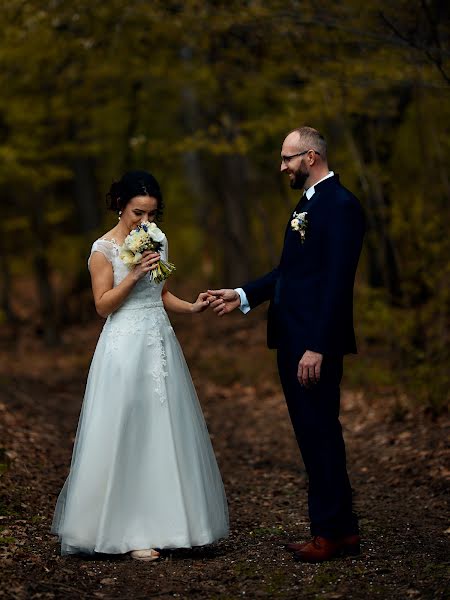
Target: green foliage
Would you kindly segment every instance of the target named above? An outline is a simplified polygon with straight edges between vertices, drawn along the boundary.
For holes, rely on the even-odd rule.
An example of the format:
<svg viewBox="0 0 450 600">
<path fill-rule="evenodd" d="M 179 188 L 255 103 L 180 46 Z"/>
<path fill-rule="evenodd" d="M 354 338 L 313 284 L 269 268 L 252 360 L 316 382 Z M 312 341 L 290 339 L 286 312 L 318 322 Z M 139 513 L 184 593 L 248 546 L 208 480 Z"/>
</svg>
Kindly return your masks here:
<svg viewBox="0 0 450 600">
<path fill-rule="evenodd" d="M 2 251 L 8 255 L 13 275 L 48 269 L 47 297 L 51 286 L 51 272 L 61 271 L 68 283 L 85 281 L 85 260 L 91 241 L 113 222 L 105 215 L 102 228 L 95 215 L 103 212 L 103 197 L 111 181 L 129 167 L 146 167 L 160 178 L 167 202 L 165 226 L 178 275 L 237 284 L 250 273 L 242 255 L 250 255 L 255 275 L 274 265 L 281 246 L 286 217 L 296 200 L 285 183 L 277 179 L 280 145 L 285 133 L 302 122 L 323 130 L 329 141 L 331 165 L 365 204 L 369 227 L 357 303 L 363 349 L 383 356 L 379 370 L 392 370 L 395 380 L 419 399 L 437 408 L 445 405 L 448 380 L 444 373 L 447 358 L 450 275 L 448 223 L 450 186 L 447 169 L 450 145 L 448 18 L 441 2 L 362 3 L 357 0 L 325 5 L 307 0 L 256 2 L 219 1 L 151 2 L 113 0 L 102 4 L 79 0 L 70 3 L 10 0 L 0 15 L 3 36 L 0 42 L 0 190 L 2 194 Z M 73 191 L 79 181 L 88 182 L 92 200 Z M 89 170 L 81 175 L 75 164 L 81 163 Z M 238 242 L 244 237 L 245 253 Z M 23 241 L 18 249 L 16 235 Z"/>
</svg>

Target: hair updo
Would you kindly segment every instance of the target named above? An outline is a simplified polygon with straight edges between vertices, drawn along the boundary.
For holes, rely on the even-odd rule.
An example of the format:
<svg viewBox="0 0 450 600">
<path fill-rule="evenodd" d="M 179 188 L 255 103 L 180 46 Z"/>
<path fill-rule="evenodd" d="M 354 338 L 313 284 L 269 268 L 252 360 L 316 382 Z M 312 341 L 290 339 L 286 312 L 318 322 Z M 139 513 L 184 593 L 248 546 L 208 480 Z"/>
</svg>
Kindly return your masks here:
<svg viewBox="0 0 450 600">
<path fill-rule="evenodd" d="M 106 198 L 108 209 L 117 212 L 123 211 L 132 198 L 139 196 L 145 196 L 154 197 L 157 201 L 157 209 L 156 220 L 161 220 L 164 206 L 162 195 L 159 184 L 154 176 L 145 171 L 130 171 L 125 173 L 119 181 L 113 182 L 108 193 L 106 194 Z"/>
</svg>

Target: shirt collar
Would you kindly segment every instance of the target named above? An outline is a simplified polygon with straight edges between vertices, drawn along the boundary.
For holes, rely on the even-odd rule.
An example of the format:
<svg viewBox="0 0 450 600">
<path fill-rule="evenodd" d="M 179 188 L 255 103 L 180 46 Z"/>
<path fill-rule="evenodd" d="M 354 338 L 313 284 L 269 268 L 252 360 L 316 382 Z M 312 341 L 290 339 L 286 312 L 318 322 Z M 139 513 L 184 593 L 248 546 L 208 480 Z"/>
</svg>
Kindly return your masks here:
<svg viewBox="0 0 450 600">
<path fill-rule="evenodd" d="M 315 184 L 304 191 L 304 195 L 306 195 L 307 199 L 310 200 L 315 193 L 315 186 L 322 182 L 323 181 L 333 176 L 334 176 L 334 172 L 330 171 L 327 175 L 315 183 Z"/>
</svg>

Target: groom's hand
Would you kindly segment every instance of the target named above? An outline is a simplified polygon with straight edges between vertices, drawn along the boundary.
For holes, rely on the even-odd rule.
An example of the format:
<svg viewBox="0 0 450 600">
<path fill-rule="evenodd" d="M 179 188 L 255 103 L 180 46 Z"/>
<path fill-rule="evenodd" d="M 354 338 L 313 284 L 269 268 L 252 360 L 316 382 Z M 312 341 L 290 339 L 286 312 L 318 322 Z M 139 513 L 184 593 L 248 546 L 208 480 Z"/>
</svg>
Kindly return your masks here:
<svg viewBox="0 0 450 600">
<path fill-rule="evenodd" d="M 307 350 L 304 354 L 299 362 L 297 376 L 299 383 L 304 386 L 308 387 L 319 382 L 320 378 L 321 366 L 323 358 L 322 354 Z"/>
<path fill-rule="evenodd" d="M 240 306 L 241 302 L 239 294 L 233 289 L 222 289 L 218 290 L 208 290 L 209 296 L 210 306 L 218 316 L 222 316 L 233 311 L 236 308 Z"/>
</svg>

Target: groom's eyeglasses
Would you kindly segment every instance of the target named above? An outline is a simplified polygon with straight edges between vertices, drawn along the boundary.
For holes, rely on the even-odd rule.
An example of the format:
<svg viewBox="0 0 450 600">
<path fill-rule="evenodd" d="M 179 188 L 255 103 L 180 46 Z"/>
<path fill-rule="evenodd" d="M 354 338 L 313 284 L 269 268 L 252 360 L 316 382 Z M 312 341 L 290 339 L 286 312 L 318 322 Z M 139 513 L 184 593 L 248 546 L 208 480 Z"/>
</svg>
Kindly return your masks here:
<svg viewBox="0 0 450 600">
<path fill-rule="evenodd" d="M 281 162 L 285 164 L 286 165 L 294 158 L 298 156 L 301 156 L 309 152 L 310 150 L 305 150 L 305 151 L 291 155 L 285 156 L 281 156 Z M 320 155 L 320 152 L 319 152 L 315 150 L 311 150 L 312 151 L 317 154 Z"/>
</svg>

